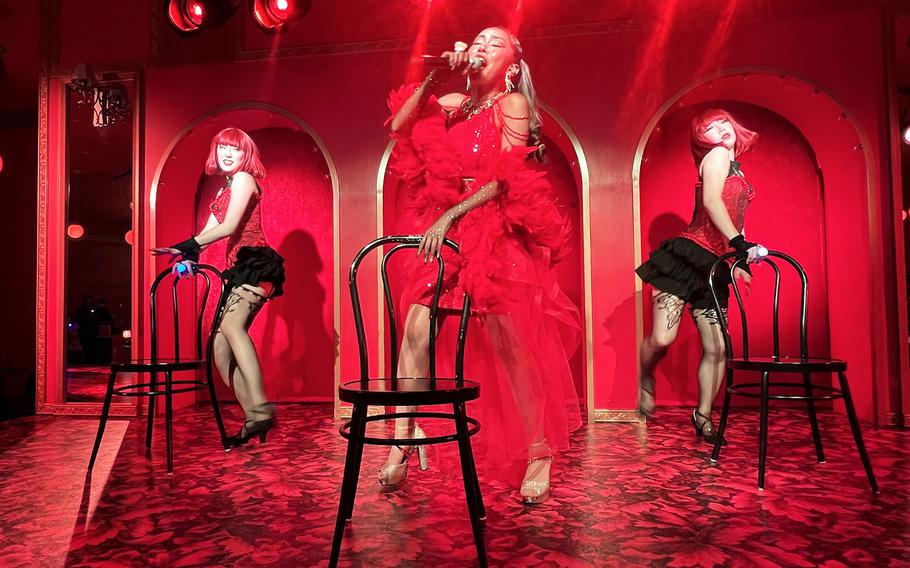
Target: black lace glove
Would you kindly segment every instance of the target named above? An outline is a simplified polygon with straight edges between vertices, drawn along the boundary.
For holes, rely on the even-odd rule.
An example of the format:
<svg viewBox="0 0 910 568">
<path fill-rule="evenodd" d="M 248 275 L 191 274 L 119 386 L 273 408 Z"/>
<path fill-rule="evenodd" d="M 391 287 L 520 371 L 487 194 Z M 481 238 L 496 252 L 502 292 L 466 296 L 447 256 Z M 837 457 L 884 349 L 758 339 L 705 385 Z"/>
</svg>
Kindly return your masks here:
<svg viewBox="0 0 910 568">
<path fill-rule="evenodd" d="M 180 251 L 182 260 L 188 260 L 194 262 L 198 262 L 201 248 L 200 244 L 196 241 L 194 237 L 190 237 L 190 238 L 180 243 L 171 246 L 169 247 Z"/>
<path fill-rule="evenodd" d="M 735 250 L 737 258 L 748 258 L 748 251 L 752 248 L 758 246 L 757 244 L 746 240 L 744 236 L 740 234 L 729 240 L 729 246 Z"/>
</svg>

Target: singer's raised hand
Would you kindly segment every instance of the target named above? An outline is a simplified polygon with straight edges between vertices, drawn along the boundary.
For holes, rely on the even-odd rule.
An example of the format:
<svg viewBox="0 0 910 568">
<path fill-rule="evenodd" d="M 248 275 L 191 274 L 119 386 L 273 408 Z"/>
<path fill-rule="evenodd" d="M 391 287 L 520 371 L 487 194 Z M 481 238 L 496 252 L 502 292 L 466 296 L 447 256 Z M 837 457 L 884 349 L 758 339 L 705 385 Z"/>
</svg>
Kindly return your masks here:
<svg viewBox="0 0 910 568">
<path fill-rule="evenodd" d="M 449 70 L 454 72 L 456 71 L 460 71 L 462 75 L 468 75 L 476 70 L 470 63 L 470 58 L 467 51 L 445 51 L 441 56 L 447 59 L 449 63 Z"/>
</svg>

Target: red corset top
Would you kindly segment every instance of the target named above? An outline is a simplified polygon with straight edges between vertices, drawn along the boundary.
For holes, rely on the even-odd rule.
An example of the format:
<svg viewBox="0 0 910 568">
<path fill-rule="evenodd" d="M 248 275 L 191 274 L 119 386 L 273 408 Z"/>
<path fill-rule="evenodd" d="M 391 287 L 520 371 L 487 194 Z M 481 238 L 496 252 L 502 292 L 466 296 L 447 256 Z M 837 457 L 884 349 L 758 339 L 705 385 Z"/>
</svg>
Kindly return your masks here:
<svg viewBox="0 0 910 568">
<path fill-rule="evenodd" d="M 679 236 L 690 240 L 714 254 L 720 256 L 732 250 L 728 244 L 728 240 L 717 228 L 711 220 L 703 203 L 702 194 L 702 182 L 696 184 L 695 197 L 695 206 L 690 226 Z M 738 163 L 734 161 L 731 165 L 731 171 L 725 181 L 721 196 L 731 220 L 737 231 L 741 233 L 744 227 L 746 212 L 755 195 L 753 187 L 739 171 Z"/>
<path fill-rule="evenodd" d="M 261 189 L 252 195 L 235 233 L 228 237 L 226 252 L 226 266 L 232 266 L 236 261 L 236 255 L 240 248 L 244 246 L 256 247 L 261 246 L 269 246 L 262 228 L 260 203 L 262 196 Z M 220 190 L 211 204 L 210 210 L 219 223 L 223 223 L 229 205 L 231 193 L 230 183 Z"/>
</svg>

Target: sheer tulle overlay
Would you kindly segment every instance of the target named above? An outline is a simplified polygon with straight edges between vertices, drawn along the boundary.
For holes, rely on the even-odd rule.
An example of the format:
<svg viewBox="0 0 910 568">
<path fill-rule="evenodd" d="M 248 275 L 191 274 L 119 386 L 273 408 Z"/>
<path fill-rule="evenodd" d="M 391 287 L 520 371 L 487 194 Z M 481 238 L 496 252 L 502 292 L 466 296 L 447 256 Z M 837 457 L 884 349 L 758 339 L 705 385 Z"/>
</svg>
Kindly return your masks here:
<svg viewBox="0 0 910 568">
<path fill-rule="evenodd" d="M 440 306 L 445 309 L 460 308 L 463 291 L 472 296 L 473 314 L 466 353 L 466 375 L 482 384 L 480 401 L 470 411 L 483 421 L 485 447 L 483 463 L 488 474 L 516 483 L 521 477 L 531 442 L 544 437 L 554 451 L 568 448 L 568 434 L 581 426 L 579 406 L 568 361 L 579 346 L 581 325 L 578 309 L 561 290 L 552 267 L 564 256 L 571 232 L 543 172 L 530 168 L 525 158 L 532 148 L 516 148 L 501 152 L 498 104 L 473 115 L 455 117 L 450 125 L 435 98 L 431 98 L 408 135 L 393 135 L 397 142 L 389 165 L 406 203 L 407 218 L 397 220 L 396 231 L 420 235 L 447 210 L 493 179 L 502 182 L 499 195 L 458 219 L 446 235 L 461 247 L 461 255 L 444 250 L 446 273 Z M 430 304 L 437 266 L 411 257 L 400 280 L 410 283 L 401 305 Z M 454 317 L 446 317 L 438 343 L 439 373 L 451 372 L 446 368 L 452 357 Z M 404 87 L 389 97 L 393 115 L 415 88 Z"/>
</svg>

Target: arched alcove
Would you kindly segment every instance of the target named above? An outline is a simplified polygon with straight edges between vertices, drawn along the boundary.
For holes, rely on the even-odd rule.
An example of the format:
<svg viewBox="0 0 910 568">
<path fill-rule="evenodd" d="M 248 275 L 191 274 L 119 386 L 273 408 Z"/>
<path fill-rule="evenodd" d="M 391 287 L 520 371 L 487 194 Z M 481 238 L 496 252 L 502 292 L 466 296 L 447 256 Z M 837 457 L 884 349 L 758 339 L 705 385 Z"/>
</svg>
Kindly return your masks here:
<svg viewBox="0 0 910 568">
<path fill-rule="evenodd" d="M 562 118 L 552 109 L 542 105 L 542 142 L 546 147 L 546 164 L 532 166 L 544 170 L 567 217 L 572 233 L 571 250 L 567 256 L 556 268 L 559 284 L 568 297 L 577 305 L 581 314 L 582 336 L 579 348 L 570 361 L 572 372 L 579 401 L 584 407 L 590 420 L 594 419 L 593 394 L 593 355 L 590 349 L 593 331 L 590 325 L 590 308 L 591 296 L 588 205 L 589 189 L 589 175 L 584 152 L 576 136 Z M 387 172 L 388 160 L 394 144 L 390 143 L 381 161 L 377 179 L 377 207 L 380 217 L 377 224 L 379 234 L 395 234 L 400 223 L 396 221 L 406 214 L 398 199 L 397 180 Z M 383 334 L 378 339 L 383 342 Z"/>
<path fill-rule="evenodd" d="M 857 266 L 872 267 L 879 263 L 880 236 L 869 227 L 875 225 L 876 207 L 872 201 L 876 180 L 873 151 L 868 137 L 849 111 L 826 88 L 778 69 L 745 68 L 729 70 L 694 81 L 669 98 L 653 116 L 641 137 L 633 166 L 633 194 L 637 217 L 641 222 L 642 174 L 647 159 L 646 148 L 660 122 L 676 110 L 715 101 L 730 101 L 759 107 L 779 116 L 795 128 L 805 140 L 817 162 L 819 176 L 824 182 L 823 223 L 825 274 L 809 274 L 811 283 L 826 279 L 827 326 L 829 331 L 831 354 L 849 361 L 854 379 L 851 384 L 860 414 L 869 419 L 877 414 L 875 393 L 885 378 L 880 376 L 875 335 L 876 324 L 882 316 L 873 295 L 872 270 L 856 271 Z M 643 227 L 634 237 L 636 261 L 646 259 L 650 244 Z M 641 296 L 641 282 L 637 281 L 636 309 L 638 314 L 638 337 L 644 332 L 643 310 L 648 309 L 649 299 Z M 768 183 L 779 186 L 786 184 L 786 172 L 776 164 L 769 164 Z M 818 330 L 825 313 L 810 313 L 810 326 Z M 680 215 L 687 222 L 691 209 L 690 203 Z M 783 212 L 769 212 L 774 219 Z M 757 168 L 751 168 L 751 175 L 758 174 Z M 871 339 L 857 342 L 857 336 Z"/>
<path fill-rule="evenodd" d="M 689 224 L 694 201 L 697 173 L 690 150 L 690 124 L 693 118 L 707 108 L 721 108 L 730 112 L 746 127 L 760 133 L 754 149 L 740 156 L 743 171 L 757 193 L 747 214 L 746 233 L 749 238 L 798 258 L 811 278 L 809 306 L 813 324 L 810 330 L 810 350 L 822 357 L 830 353 L 828 322 L 826 245 L 823 182 L 814 152 L 806 139 L 792 123 L 763 107 L 736 101 L 714 100 L 681 107 L 675 106 L 658 123 L 645 147 L 640 174 L 640 222 L 643 254 L 658 247 L 662 241 L 676 236 Z M 683 318 L 677 340 L 655 374 L 662 404 L 693 406 L 697 400 L 696 372 L 700 356 L 699 338 L 689 318 Z M 746 303 L 767 302 L 774 286 L 769 273 L 755 266 L 755 276 Z M 750 328 L 756 336 L 753 348 L 769 347 L 770 335 L 759 332 L 770 328 L 770 311 L 757 309 L 750 316 Z M 792 309 L 783 313 L 783 349 L 793 348 L 799 313 Z M 643 297 L 644 329 L 651 328 L 650 290 L 646 287 Z M 792 299 L 785 293 L 782 306 L 793 308 Z M 737 337 L 738 320 L 735 314 L 730 322 Z"/>
<path fill-rule="evenodd" d="M 164 245 L 181 240 L 201 229 L 210 215 L 209 204 L 224 182 L 220 177 L 204 175 L 203 166 L 212 138 L 221 129 L 231 126 L 245 130 L 257 144 L 267 173 L 261 184 L 263 192 L 263 228 L 270 243 L 285 259 L 287 278 L 284 296 L 266 304 L 249 331 L 259 352 L 269 397 L 277 401 L 329 401 L 333 399 L 336 359 L 335 339 L 337 298 L 335 292 L 337 228 L 337 184 L 332 163 L 318 137 L 303 121 L 276 107 L 252 103 L 233 105 L 207 113 L 186 127 L 171 144 L 156 173 L 151 199 L 154 216 L 154 242 Z M 203 253 L 202 261 L 224 268 L 225 243 L 219 241 Z M 167 260 L 158 260 L 152 273 L 163 268 Z"/>
</svg>

